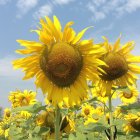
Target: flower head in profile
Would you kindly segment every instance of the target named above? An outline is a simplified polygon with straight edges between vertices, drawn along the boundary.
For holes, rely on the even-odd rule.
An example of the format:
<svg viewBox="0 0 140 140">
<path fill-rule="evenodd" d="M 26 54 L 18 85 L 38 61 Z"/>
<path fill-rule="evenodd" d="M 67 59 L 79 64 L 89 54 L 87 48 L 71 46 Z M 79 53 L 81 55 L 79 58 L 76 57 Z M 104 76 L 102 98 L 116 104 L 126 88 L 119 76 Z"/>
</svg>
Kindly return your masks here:
<svg viewBox="0 0 140 140">
<path fill-rule="evenodd" d="M 98 100 L 104 103 L 106 103 L 108 99 L 108 96 L 106 96 L 106 91 L 104 87 L 100 88 L 101 87 L 95 87 L 91 89 L 91 90 L 93 97 L 97 97 Z"/>
<path fill-rule="evenodd" d="M 87 83 L 87 79 L 94 79 L 94 80 L 98 79 L 98 65 L 105 65 L 99 58 L 103 52 L 100 45 L 93 45 L 93 40 L 83 40 L 81 39 L 84 34 L 88 28 L 86 28 L 77 34 L 72 27 L 73 23 L 72 21 L 66 24 L 63 30 L 62 29 L 61 24 L 56 16 L 54 16 L 52 21 L 48 16 L 40 20 L 41 27 L 37 28 L 39 29 L 34 31 L 39 35 L 39 42 L 33 41 L 21 40 L 17 40 L 20 44 L 26 48 L 16 51 L 16 52 L 23 55 L 26 55 L 26 57 L 14 61 L 13 64 L 15 68 L 22 68 L 25 73 L 24 80 L 29 78 L 36 77 L 35 82 L 37 88 L 41 88 L 44 94 L 47 93 L 47 98 L 54 106 L 57 105 L 61 106 L 64 104 L 68 106 L 72 106 L 80 103 L 84 99 L 86 98 L 88 88 Z"/>
<path fill-rule="evenodd" d="M 0 122 L 0 137 L 8 138 L 9 134 L 9 128 L 10 124 L 9 126 L 9 121 L 4 119 Z"/>
<path fill-rule="evenodd" d="M 125 115 L 124 119 L 129 122 L 127 123 L 131 126 L 132 130 L 132 131 L 136 131 L 140 132 L 140 112 L 135 113 L 137 114 L 129 113 L 126 115 Z"/>
<path fill-rule="evenodd" d="M 103 61 L 108 65 L 106 66 L 101 66 L 101 67 L 105 73 L 102 72 L 102 75 L 100 75 L 100 80 L 98 84 L 100 86 L 106 87 L 108 91 L 110 90 L 113 85 L 116 86 L 126 86 L 135 84 L 137 77 L 135 74 L 139 74 L 140 72 L 140 66 L 139 66 L 134 63 L 140 63 L 140 56 L 135 56 L 131 54 L 131 51 L 134 47 L 134 42 L 132 41 L 127 43 L 123 45 L 120 44 L 120 38 L 118 38 L 116 42 L 114 44 L 110 44 L 107 39 L 107 38 L 104 37 L 104 43 L 102 43 L 103 48 L 106 53 L 102 55 L 101 60 Z"/>
<path fill-rule="evenodd" d="M 114 118 L 119 119 L 123 119 L 124 118 L 124 114 L 128 113 L 126 112 L 128 111 L 124 110 L 120 107 L 116 107 L 114 113 L 113 114 Z"/>
<path fill-rule="evenodd" d="M 11 115 L 11 109 L 9 108 L 5 108 L 4 110 L 4 114 L 3 117 L 6 121 L 6 119 L 10 119 Z"/>
<path fill-rule="evenodd" d="M 139 94 L 137 89 L 135 88 L 137 87 L 132 86 L 130 87 L 129 85 L 129 88 L 120 92 L 119 95 L 120 98 L 123 103 L 128 104 L 133 103 L 137 101 L 138 95 Z"/>
<path fill-rule="evenodd" d="M 12 107 L 18 107 L 31 105 L 36 103 L 37 99 L 36 101 L 36 93 L 32 91 L 24 90 L 25 91 L 16 90 L 18 91 L 14 91 L 10 92 L 9 99 L 9 100 L 12 104 Z"/>
<path fill-rule="evenodd" d="M 135 130 L 129 122 L 128 124 L 124 124 L 123 127 L 123 131 L 127 134 L 131 132 L 135 131 Z"/>
</svg>

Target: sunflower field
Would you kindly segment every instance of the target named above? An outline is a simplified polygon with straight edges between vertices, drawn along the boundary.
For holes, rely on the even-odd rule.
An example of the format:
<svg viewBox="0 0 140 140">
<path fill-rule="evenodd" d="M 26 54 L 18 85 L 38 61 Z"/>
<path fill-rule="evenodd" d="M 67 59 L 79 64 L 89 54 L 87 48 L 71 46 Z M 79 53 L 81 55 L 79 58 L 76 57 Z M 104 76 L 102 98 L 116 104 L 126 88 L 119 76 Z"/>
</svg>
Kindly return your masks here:
<svg viewBox="0 0 140 140">
<path fill-rule="evenodd" d="M 34 77 L 34 83 L 37 89 L 41 89 L 44 98 L 44 102 L 40 102 L 37 98 L 38 91 L 24 90 L 17 89 L 9 93 L 8 99 L 11 104 L 11 108 L 5 108 L 2 114 L 0 108 L 0 140 L 140 140 L 140 106 L 139 93 L 137 88 L 138 74 L 140 74 L 140 56 L 135 56 L 130 52 L 134 49 L 135 43 L 130 41 L 121 45 L 121 35 L 114 43 L 110 43 L 106 37 L 103 37 L 103 42 L 96 44 L 94 43 L 93 39 L 82 39 L 87 30 L 92 30 L 92 27 L 88 27 L 77 33 L 71 26 L 75 23 L 72 21 L 68 22 L 63 28 L 57 16 L 53 16 L 53 20 L 47 16 L 40 19 L 40 22 L 36 30 L 31 30 L 38 35 L 38 41 L 22 40 L 16 40 L 23 47 L 15 52 L 24 56 L 12 62 L 14 69 L 21 69 L 24 74 L 23 81 Z M 119 105 L 114 105 L 113 102 L 119 100 Z"/>
</svg>

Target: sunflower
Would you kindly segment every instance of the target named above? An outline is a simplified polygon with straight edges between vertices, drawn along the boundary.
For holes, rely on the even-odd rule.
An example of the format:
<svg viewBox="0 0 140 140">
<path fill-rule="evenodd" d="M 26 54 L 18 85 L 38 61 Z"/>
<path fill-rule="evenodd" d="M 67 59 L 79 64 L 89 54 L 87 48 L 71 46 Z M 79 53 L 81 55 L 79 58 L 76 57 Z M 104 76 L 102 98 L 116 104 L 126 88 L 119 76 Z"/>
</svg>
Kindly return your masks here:
<svg viewBox="0 0 140 140">
<path fill-rule="evenodd" d="M 11 109 L 9 108 L 5 108 L 4 111 L 4 117 L 5 121 L 6 119 L 10 119 L 11 115 Z"/>
<path fill-rule="evenodd" d="M 93 97 L 97 97 L 97 99 L 98 101 L 103 103 L 103 104 L 107 103 L 108 99 L 108 95 L 106 91 L 106 88 L 104 87 L 95 86 L 95 87 L 91 89 L 91 92 Z M 111 90 L 111 93 L 110 93 L 113 99 L 116 99 L 117 97 L 116 90 Z"/>
<path fill-rule="evenodd" d="M 83 116 L 86 118 L 90 116 L 92 116 L 94 109 L 94 107 L 89 104 L 86 103 L 82 105 L 81 114 Z"/>
<path fill-rule="evenodd" d="M 39 42 L 34 41 L 20 40 L 16 40 L 21 45 L 25 47 L 25 49 L 15 51 L 20 54 L 27 55 L 27 57 L 19 59 L 14 61 L 13 64 L 15 68 L 22 68 L 25 73 L 24 80 L 29 78 L 36 77 L 35 83 L 37 88 L 41 88 L 44 94 L 48 92 L 47 97 L 50 102 L 55 106 L 56 105 L 62 106 L 64 104 L 73 106 L 74 105 L 79 104 L 82 100 L 86 98 L 88 88 L 87 83 L 87 79 L 98 79 L 98 70 L 97 66 L 105 63 L 98 59 L 103 52 L 100 45 L 93 45 L 93 40 L 80 40 L 88 28 L 86 28 L 77 34 L 75 32 L 71 26 L 74 22 L 68 22 L 65 26 L 63 31 L 60 23 L 57 17 L 55 15 L 52 20 L 48 17 L 40 20 L 41 27 L 38 28 L 38 30 L 34 30 L 39 36 Z"/>
<path fill-rule="evenodd" d="M 125 120 L 127 120 L 131 126 L 135 131 L 139 131 L 140 133 L 140 112 L 135 113 L 137 114 L 128 113 L 130 114 L 125 115 Z"/>
<path fill-rule="evenodd" d="M 3 119 L 0 123 L 0 136 L 3 137 L 7 138 L 9 135 L 9 121 L 8 121 L 4 119 L 4 121 Z"/>
<path fill-rule="evenodd" d="M 138 90 L 134 87 L 130 86 L 132 87 L 129 87 L 129 89 L 122 91 L 119 93 L 119 96 L 122 102 L 128 104 L 136 102 L 136 101 L 138 97 Z"/>
<path fill-rule="evenodd" d="M 114 118 L 119 119 L 120 119 L 124 118 L 124 114 L 128 112 L 126 110 L 122 110 L 122 108 L 120 107 L 116 107 L 114 112 L 113 113 Z"/>
<path fill-rule="evenodd" d="M 36 93 L 32 91 L 24 90 L 25 91 L 16 90 L 18 91 L 14 91 L 10 92 L 9 99 L 9 101 L 13 102 L 12 103 L 12 107 L 15 107 L 13 108 L 17 107 L 26 106 L 30 105 L 35 104 L 37 100 L 35 99 L 36 97 Z"/>
<path fill-rule="evenodd" d="M 127 134 L 131 132 L 135 131 L 135 130 L 129 122 L 128 124 L 124 124 L 123 127 L 123 131 Z"/>
<path fill-rule="evenodd" d="M 75 130 L 75 122 L 67 117 L 65 117 L 67 121 L 67 123 L 64 127 L 64 129 L 61 128 L 64 132 L 68 134 L 68 133 L 76 131 Z M 62 125 L 63 125 L 64 121 L 63 121 Z M 63 126 L 61 126 L 61 127 L 62 127 Z"/>
<path fill-rule="evenodd" d="M 135 64 L 133 63 L 139 63 L 140 61 L 140 56 L 135 56 L 130 53 L 130 52 L 134 47 L 134 43 L 133 41 L 129 42 L 124 45 L 121 45 L 120 42 L 120 38 L 118 38 L 116 42 L 113 45 L 108 42 L 107 38 L 104 37 L 105 42 L 101 44 L 104 49 L 105 53 L 105 54 L 102 55 L 101 60 L 105 62 L 108 65 L 106 66 L 101 66 L 101 67 L 105 73 L 102 73 L 102 75 L 100 75 L 100 79 L 98 83 L 98 86 L 105 87 L 107 91 L 111 91 L 110 90 L 113 85 L 116 86 L 126 86 L 135 84 L 135 83 L 138 78 L 135 74 L 139 74 L 140 72 L 140 66 L 138 66 Z"/>
<path fill-rule="evenodd" d="M 86 119 L 84 123 L 84 125 L 87 125 L 91 123 L 97 123 L 103 114 L 104 112 L 103 113 L 103 108 L 101 107 L 95 107 L 97 108 L 92 108 L 92 110 L 90 114 L 91 115 L 89 115 L 86 117 L 84 118 Z"/>
<path fill-rule="evenodd" d="M 50 131 L 53 132 L 54 132 L 54 128 L 55 114 L 53 110 L 51 109 L 47 109 L 46 111 L 42 111 L 37 117 L 36 120 L 36 124 L 39 126 L 45 126 L 50 127 Z"/>
<path fill-rule="evenodd" d="M 36 119 L 36 124 L 39 126 L 44 128 L 45 127 L 49 127 L 50 129 L 49 133 L 48 133 L 44 136 L 46 136 L 46 139 L 55 139 L 55 114 L 54 110 L 50 109 L 52 108 L 47 108 L 47 110 L 45 111 L 43 111 L 39 114 L 38 115 Z M 62 117 L 61 115 L 60 120 L 60 135 L 62 135 L 64 133 L 68 134 L 74 131 L 75 131 L 75 122 L 71 119 L 69 118 L 71 117 L 66 116 Z"/>
<path fill-rule="evenodd" d="M 104 87 L 103 88 L 97 87 L 95 87 L 91 89 L 91 94 L 92 92 L 93 97 L 97 97 L 98 100 L 104 103 L 106 103 L 108 99 L 108 97 L 106 95 L 106 91 Z"/>
</svg>

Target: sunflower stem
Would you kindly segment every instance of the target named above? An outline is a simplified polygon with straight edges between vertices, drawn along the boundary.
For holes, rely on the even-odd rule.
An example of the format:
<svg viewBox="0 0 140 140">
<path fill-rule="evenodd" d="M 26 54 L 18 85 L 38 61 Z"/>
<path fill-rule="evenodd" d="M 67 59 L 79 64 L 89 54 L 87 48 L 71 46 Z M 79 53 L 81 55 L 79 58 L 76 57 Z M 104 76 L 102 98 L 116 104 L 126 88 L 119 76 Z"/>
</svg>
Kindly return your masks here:
<svg viewBox="0 0 140 140">
<path fill-rule="evenodd" d="M 111 94 L 111 92 L 108 97 L 109 101 L 109 114 L 110 128 L 110 140 L 114 140 L 113 131 L 113 126 L 112 128 L 113 124 L 113 120 L 112 109 L 112 100 L 111 96 L 112 98 Z"/>
<path fill-rule="evenodd" d="M 60 140 L 59 135 L 60 137 L 60 109 L 57 105 L 56 107 L 55 120 L 55 140 Z"/>
</svg>

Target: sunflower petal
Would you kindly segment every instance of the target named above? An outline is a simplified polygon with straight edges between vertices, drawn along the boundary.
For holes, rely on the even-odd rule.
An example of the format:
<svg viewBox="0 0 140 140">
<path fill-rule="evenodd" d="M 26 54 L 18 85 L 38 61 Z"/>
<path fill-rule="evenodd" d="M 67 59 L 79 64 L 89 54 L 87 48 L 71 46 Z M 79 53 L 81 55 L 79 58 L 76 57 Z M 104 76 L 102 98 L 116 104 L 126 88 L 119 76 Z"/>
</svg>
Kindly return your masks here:
<svg viewBox="0 0 140 140">
<path fill-rule="evenodd" d="M 80 42 L 80 40 L 84 34 L 88 29 L 92 27 L 91 25 L 90 27 L 88 27 L 84 29 L 80 32 L 78 34 L 72 42 L 74 44 L 76 44 L 79 40 Z"/>
</svg>

